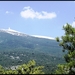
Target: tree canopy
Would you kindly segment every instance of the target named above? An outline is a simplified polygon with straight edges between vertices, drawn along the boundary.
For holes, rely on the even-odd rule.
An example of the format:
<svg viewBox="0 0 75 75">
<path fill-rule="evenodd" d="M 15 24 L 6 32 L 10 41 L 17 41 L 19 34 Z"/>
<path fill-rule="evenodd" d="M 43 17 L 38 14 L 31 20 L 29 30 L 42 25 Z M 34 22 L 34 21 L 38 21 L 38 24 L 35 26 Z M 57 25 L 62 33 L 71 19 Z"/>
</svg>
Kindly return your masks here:
<svg viewBox="0 0 75 75">
<path fill-rule="evenodd" d="M 73 27 L 71 27 L 73 26 L 67 23 L 66 26 L 63 26 L 63 29 L 65 32 L 64 36 L 61 36 L 61 41 L 58 36 L 56 39 L 58 43 L 59 41 L 59 46 L 60 46 L 64 49 L 61 51 L 65 52 L 66 50 L 66 54 L 64 56 L 66 63 L 61 65 L 59 63 L 58 68 L 56 71 L 57 74 L 75 74 L 75 28 Z"/>
<path fill-rule="evenodd" d="M 45 73 L 41 70 L 45 67 L 43 66 L 36 66 L 36 62 L 33 60 L 29 61 L 27 64 L 23 64 L 19 66 L 18 67 L 18 68 L 14 70 L 10 69 L 7 70 L 5 69 L 1 66 L 0 67 L 0 74 L 43 74 Z"/>
</svg>

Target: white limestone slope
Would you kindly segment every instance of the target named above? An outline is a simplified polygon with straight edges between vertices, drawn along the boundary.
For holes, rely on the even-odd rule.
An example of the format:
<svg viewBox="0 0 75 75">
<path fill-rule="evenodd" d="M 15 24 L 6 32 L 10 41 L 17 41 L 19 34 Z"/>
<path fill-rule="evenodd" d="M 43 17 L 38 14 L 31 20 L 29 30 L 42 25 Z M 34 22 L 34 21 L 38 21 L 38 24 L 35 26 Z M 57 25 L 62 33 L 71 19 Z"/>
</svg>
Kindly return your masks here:
<svg viewBox="0 0 75 75">
<path fill-rule="evenodd" d="M 38 38 L 42 38 L 49 39 L 55 40 L 55 38 L 46 36 L 35 35 L 31 35 Z"/>
</svg>

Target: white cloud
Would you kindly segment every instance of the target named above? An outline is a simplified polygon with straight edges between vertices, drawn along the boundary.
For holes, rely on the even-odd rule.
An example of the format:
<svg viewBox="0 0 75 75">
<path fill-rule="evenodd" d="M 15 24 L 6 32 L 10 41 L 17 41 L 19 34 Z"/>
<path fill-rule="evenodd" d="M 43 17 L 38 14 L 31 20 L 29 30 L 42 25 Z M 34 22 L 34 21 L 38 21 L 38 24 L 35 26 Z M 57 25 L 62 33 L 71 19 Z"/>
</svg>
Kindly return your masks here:
<svg viewBox="0 0 75 75">
<path fill-rule="evenodd" d="M 66 24 L 63 25 L 66 26 Z"/>
<path fill-rule="evenodd" d="M 73 27 L 75 27 L 75 20 L 72 24 Z"/>
<path fill-rule="evenodd" d="M 10 11 L 6 11 L 7 15 L 9 12 Z"/>
<path fill-rule="evenodd" d="M 73 21 L 72 24 L 69 24 L 73 26 L 71 27 L 75 27 L 75 21 Z M 64 24 L 65 27 L 67 24 Z"/>
<path fill-rule="evenodd" d="M 28 7 L 24 7 L 22 11 L 20 13 L 21 17 L 25 18 L 29 18 L 34 19 L 34 18 L 41 19 L 51 19 L 56 17 L 57 16 L 55 12 L 51 12 L 51 14 L 49 11 L 49 13 L 45 11 L 40 11 L 42 12 L 34 11 L 29 5 Z"/>
<path fill-rule="evenodd" d="M 7 11 L 4 13 L 9 14 L 13 14 L 13 12 Z"/>
</svg>

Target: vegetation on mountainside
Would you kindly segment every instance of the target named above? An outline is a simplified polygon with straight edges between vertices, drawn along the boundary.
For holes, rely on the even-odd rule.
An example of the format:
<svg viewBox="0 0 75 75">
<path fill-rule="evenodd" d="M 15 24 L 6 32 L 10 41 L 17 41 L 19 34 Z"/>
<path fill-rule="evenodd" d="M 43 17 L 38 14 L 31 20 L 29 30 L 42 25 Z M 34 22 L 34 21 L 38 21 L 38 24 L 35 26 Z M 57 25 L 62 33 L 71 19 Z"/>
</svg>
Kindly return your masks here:
<svg viewBox="0 0 75 75">
<path fill-rule="evenodd" d="M 36 63 L 34 60 L 30 61 L 26 64 L 23 64 L 19 66 L 17 66 L 19 67 L 14 70 L 10 69 L 4 69 L 1 65 L 0 68 L 0 74 L 44 74 L 44 72 L 42 71 L 44 67 L 45 66 L 36 66 Z"/>
<path fill-rule="evenodd" d="M 4 49 L 4 52 L 2 51 L 1 50 L 0 57 L 2 57 L 0 60 L 2 62 L 5 58 L 6 57 L 9 61 L 9 58 L 8 58 L 10 55 L 11 57 L 12 58 L 13 58 L 12 62 L 15 58 L 16 62 L 16 66 L 18 63 L 19 67 L 14 70 L 9 69 L 11 68 L 7 69 L 3 68 L 5 67 L 0 66 L 0 74 L 46 74 L 48 71 L 48 73 L 53 74 L 75 74 L 75 28 L 71 26 L 71 25 L 67 23 L 66 26 L 63 26 L 63 29 L 65 32 L 64 36 L 61 37 L 61 41 L 58 36 L 56 39 L 58 43 L 59 41 L 59 44 L 60 48 L 61 46 L 60 51 L 62 47 L 64 49 L 61 51 L 65 52 L 64 59 L 65 59 L 65 62 L 62 61 L 64 61 L 61 57 L 63 56 L 61 55 L 60 59 L 58 57 L 50 55 L 45 53 L 46 51 L 45 49 L 44 52 L 45 50 L 44 54 L 42 50 L 42 52 L 38 51 L 38 48 L 33 51 L 32 52 L 32 48 L 33 50 L 34 48 L 35 47 L 31 48 L 31 51 L 30 48 L 29 50 L 30 46 L 29 47 L 28 49 L 27 47 L 27 51 L 23 51 L 26 50 L 25 48 L 24 50 L 22 46 L 22 51 L 18 51 L 20 49 L 17 49 L 17 51 L 15 50 L 14 49 L 14 53 L 13 53 L 12 52 L 12 50 L 8 50 L 8 53 L 10 54 L 6 55 L 7 53 Z M 33 61 L 31 61 L 28 62 L 28 64 L 24 64 L 25 61 L 28 61 L 27 59 L 29 56 L 30 58 L 31 59 L 28 59 Z M 48 46 L 45 42 L 44 44 L 42 43 L 39 44 L 42 45 L 47 45 L 44 47 Z M 2 54 L 2 53 L 6 56 L 4 57 L 3 58 Z M 20 59 L 21 57 L 23 61 L 24 60 L 26 60 L 22 62 Z M 54 65 L 56 65 L 59 64 L 58 66 L 58 68 Z M 21 55 L 19 59 L 19 57 L 20 56 L 16 55 L 17 54 Z M 36 64 L 35 60 L 38 62 L 38 64 Z M 13 65 L 15 65 L 14 61 L 12 64 Z M 44 48 L 43 46 L 40 48 L 44 49 Z M 59 65 L 60 60 L 62 62 L 60 63 Z M 44 66 L 39 66 L 39 65 L 43 65 Z M 51 59 L 50 60 L 50 61 L 47 60 Z M 52 70 L 53 72 L 53 73 L 51 72 Z M 12 57 L 11 54 L 12 55 L 13 54 L 13 55 Z M 15 51 L 16 53 L 15 55 Z M 24 56 L 25 54 L 25 58 Z M 31 60 L 33 59 L 34 59 L 34 60 Z M 55 69 L 55 73 L 54 71 Z M 33 56 L 30 56 L 31 55 Z M 39 60 L 36 60 L 37 59 Z M 64 64 L 61 64 L 62 63 Z M 47 68 L 47 71 L 46 70 Z"/>
<path fill-rule="evenodd" d="M 20 65 L 21 65 L 25 63 L 26 63 L 31 60 L 35 60 L 37 62 L 36 64 L 37 66 L 42 65 L 46 67 L 43 69 L 46 74 L 48 74 L 54 71 L 57 67 L 56 65 L 60 63 L 64 63 L 64 59 L 62 58 L 63 54 L 61 50 L 61 47 L 59 47 L 58 42 L 57 42 L 54 40 L 45 39 L 37 38 L 29 36 L 23 36 L 25 37 L 19 36 L 17 36 L 2 32 L 0 32 L 0 65 L 1 65 L 6 68 L 6 67 L 9 68 L 13 66 Z"/>
</svg>

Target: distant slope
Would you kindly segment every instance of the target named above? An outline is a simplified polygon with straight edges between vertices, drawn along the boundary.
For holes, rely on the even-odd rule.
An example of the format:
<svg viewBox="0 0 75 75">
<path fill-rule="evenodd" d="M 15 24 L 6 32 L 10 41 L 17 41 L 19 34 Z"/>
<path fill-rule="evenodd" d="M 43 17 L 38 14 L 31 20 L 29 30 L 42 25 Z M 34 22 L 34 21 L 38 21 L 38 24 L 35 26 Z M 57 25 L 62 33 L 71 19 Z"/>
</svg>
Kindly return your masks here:
<svg viewBox="0 0 75 75">
<path fill-rule="evenodd" d="M 59 56 L 59 53 L 61 57 L 62 53 L 61 49 L 58 44 L 54 39 L 54 38 L 45 37 L 39 36 L 35 37 L 37 36 L 33 37 L 35 36 L 32 36 L 18 32 L 19 31 L 12 30 L 9 28 L 8 30 L 4 29 L 0 30 L 0 50 L 12 49 L 16 48 L 14 49 L 19 48 L 23 48 L 36 51 L 44 53 L 44 52 L 50 54 Z M 49 38 L 50 39 L 45 39 L 45 38 Z M 41 38 L 38 38 L 39 37 Z"/>
<path fill-rule="evenodd" d="M 62 56 L 63 56 L 62 48 L 61 47 L 60 48 L 58 44 L 54 39 L 50 38 L 48 40 L 48 37 L 45 38 L 45 37 L 40 38 L 38 37 L 31 36 L 27 34 L 22 33 L 17 31 L 12 30 L 9 28 L 8 30 L 4 29 L 1 29 L 0 32 L 0 65 L 5 66 L 3 67 L 8 67 L 22 64 L 28 62 L 30 60 L 34 59 L 37 63 L 37 65 L 42 65 L 46 67 L 44 69 L 45 73 L 49 74 L 49 73 L 54 71 L 57 67 L 56 65 L 59 63 L 64 63 L 64 60 Z"/>
</svg>

